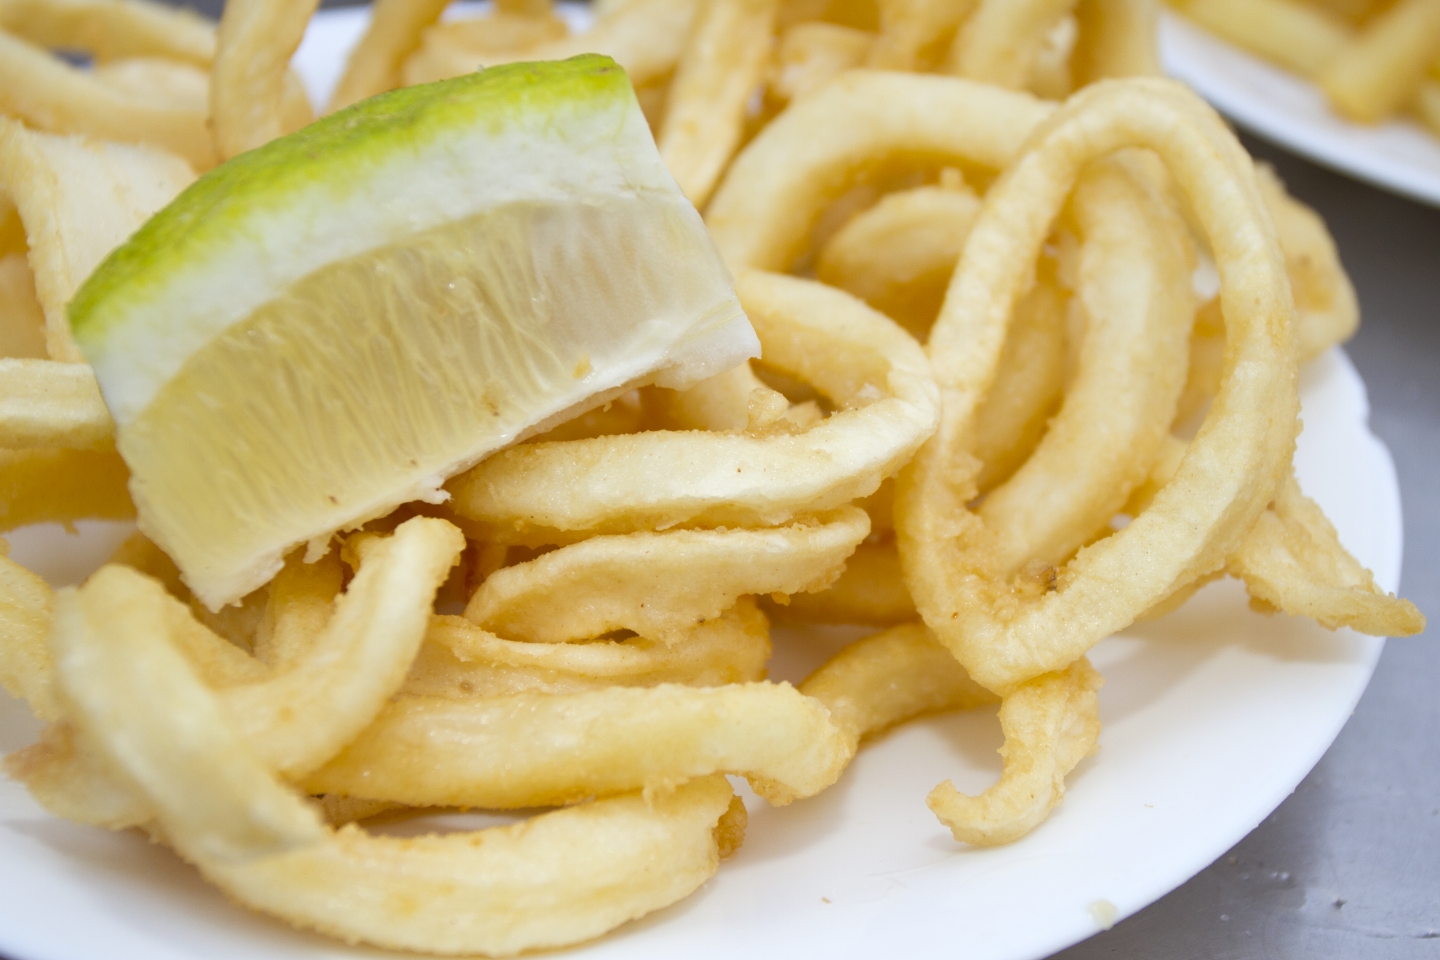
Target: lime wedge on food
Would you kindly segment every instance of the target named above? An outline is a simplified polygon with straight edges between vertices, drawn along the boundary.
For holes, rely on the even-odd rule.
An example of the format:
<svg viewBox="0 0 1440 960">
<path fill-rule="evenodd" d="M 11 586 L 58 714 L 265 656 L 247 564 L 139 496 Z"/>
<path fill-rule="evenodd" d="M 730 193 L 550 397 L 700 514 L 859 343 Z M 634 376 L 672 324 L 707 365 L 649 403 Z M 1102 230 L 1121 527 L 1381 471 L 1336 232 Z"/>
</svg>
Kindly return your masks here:
<svg viewBox="0 0 1440 960">
<path fill-rule="evenodd" d="M 375 97 L 214 169 L 153 218 L 92 275 L 69 306 L 72 327 L 114 417 L 142 529 L 175 559 L 191 589 L 212 608 L 232 601 L 266 582 L 299 543 L 322 547 L 331 535 L 413 500 L 442 500 L 442 481 L 500 448 L 642 383 L 682 387 L 758 354 L 758 344 L 700 218 L 662 165 L 625 73 L 607 57 L 587 56 L 561 62 L 512 65 Z"/>
</svg>

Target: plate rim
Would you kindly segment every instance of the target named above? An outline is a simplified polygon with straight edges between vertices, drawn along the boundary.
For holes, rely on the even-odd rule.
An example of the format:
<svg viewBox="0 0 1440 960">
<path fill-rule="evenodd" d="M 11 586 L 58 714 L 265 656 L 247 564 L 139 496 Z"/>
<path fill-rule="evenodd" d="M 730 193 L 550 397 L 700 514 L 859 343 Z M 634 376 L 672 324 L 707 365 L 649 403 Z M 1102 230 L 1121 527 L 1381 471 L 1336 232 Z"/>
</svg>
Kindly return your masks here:
<svg viewBox="0 0 1440 960">
<path fill-rule="evenodd" d="M 1226 53 L 1245 60 L 1248 68 L 1273 74 L 1279 83 L 1310 85 L 1306 81 L 1190 22 L 1175 10 L 1161 9 L 1160 40 L 1163 67 L 1168 74 L 1186 82 L 1219 111 L 1250 132 L 1329 169 L 1372 186 L 1428 205 L 1440 206 L 1440 167 L 1432 171 L 1345 142 L 1301 116 L 1291 115 L 1232 86 L 1228 80 L 1187 55 L 1186 47 L 1197 42 L 1224 45 Z M 1334 121 L 1361 135 L 1370 133 L 1372 128 L 1333 116 Z M 1407 120 L 1392 120 L 1380 126 L 1396 125 L 1418 128 L 1424 135 L 1430 135 L 1417 123 Z"/>
</svg>

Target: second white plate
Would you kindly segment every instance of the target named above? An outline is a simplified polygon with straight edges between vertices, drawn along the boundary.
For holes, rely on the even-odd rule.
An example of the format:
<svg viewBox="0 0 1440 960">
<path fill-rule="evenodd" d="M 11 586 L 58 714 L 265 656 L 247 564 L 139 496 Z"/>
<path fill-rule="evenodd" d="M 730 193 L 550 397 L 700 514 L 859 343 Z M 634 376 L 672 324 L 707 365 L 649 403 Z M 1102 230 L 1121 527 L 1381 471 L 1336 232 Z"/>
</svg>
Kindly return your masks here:
<svg viewBox="0 0 1440 960">
<path fill-rule="evenodd" d="M 1440 207 L 1440 142 L 1416 121 L 1403 118 L 1372 126 L 1347 122 L 1331 109 L 1318 87 L 1212 35 L 1178 15 L 1167 11 L 1162 15 L 1161 48 L 1166 71 L 1185 81 L 1223 113 L 1248 130 L 1319 163 L 1368 183 Z"/>
</svg>

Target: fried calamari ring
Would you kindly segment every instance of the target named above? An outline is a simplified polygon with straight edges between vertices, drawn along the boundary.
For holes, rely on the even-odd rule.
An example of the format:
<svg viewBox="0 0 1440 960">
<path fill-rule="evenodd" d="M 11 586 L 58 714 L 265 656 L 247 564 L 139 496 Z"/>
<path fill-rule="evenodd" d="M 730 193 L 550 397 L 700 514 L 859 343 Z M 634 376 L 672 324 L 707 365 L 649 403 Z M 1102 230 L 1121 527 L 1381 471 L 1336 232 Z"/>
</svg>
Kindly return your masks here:
<svg viewBox="0 0 1440 960">
<path fill-rule="evenodd" d="M 878 0 L 880 32 L 868 56 L 867 65 L 875 69 L 905 71 L 930 69 L 944 56 L 944 47 L 974 7 L 976 0 Z"/>
<path fill-rule="evenodd" d="M 1185 89 L 1161 80 L 1105 81 L 1084 90 L 1038 129 L 1027 148 L 990 192 L 927 348 L 943 388 L 943 426 L 900 476 L 895 515 L 907 582 L 926 622 L 979 683 L 1004 694 L 1039 674 L 1063 669 L 1096 643 L 1185 585 L 1220 568 L 1276 493 L 1288 472 L 1298 426 L 1293 303 L 1282 257 L 1248 157 L 1216 115 Z M 992 570 L 986 524 L 966 506 L 975 493 L 975 413 L 991 384 L 1011 313 L 1050 225 L 1087 163 L 1133 145 L 1159 152 L 1204 224 L 1219 268 L 1228 347 L 1221 389 L 1174 479 L 1128 527 L 1078 553 L 1048 591 L 1037 597 L 1019 596 Z"/>
<path fill-rule="evenodd" d="M 1329 348 L 1348 340 L 1358 328 L 1360 316 L 1357 296 L 1339 257 L 1335 244 L 1322 218 L 1312 209 L 1291 197 L 1272 168 L 1260 163 L 1257 172 L 1261 191 L 1273 219 L 1294 292 L 1298 317 L 1297 346 L 1301 363 L 1312 359 Z"/>
<path fill-rule="evenodd" d="M 1083 657 L 1063 671 L 1041 675 L 1022 684 L 1002 699 L 999 715 L 1005 740 L 1000 750 L 1005 764 L 1000 781 L 976 798 L 959 793 L 948 780 L 933 789 L 926 802 L 937 817 L 949 827 L 957 841 L 982 846 L 1002 845 L 1020 838 L 1040 824 L 1064 797 L 1064 778 L 1083 759 L 1096 753 L 1100 728 L 1097 691 L 1104 681 Z"/>
<path fill-rule="evenodd" d="M 1271 167 L 1260 163 L 1256 168 L 1261 191 L 1274 223 L 1295 298 L 1297 313 L 1296 349 L 1303 364 L 1354 335 L 1360 320 L 1357 296 L 1326 225 L 1314 210 L 1290 197 Z M 1218 390 L 1223 368 L 1225 343 L 1223 319 L 1218 300 L 1210 300 L 1198 312 L 1190 354 L 1190 370 L 1177 415 L 1177 425 L 1184 425 L 1207 404 Z"/>
<path fill-rule="evenodd" d="M 216 45 L 213 24 L 190 10 L 142 0 L 3 0 L 0 4 L 0 29 L 51 49 L 84 50 L 90 52 L 98 64 L 135 57 L 155 57 L 208 68 L 213 60 Z"/>
<path fill-rule="evenodd" d="M 504 696 L 520 693 L 573 693 L 613 686 L 647 687 L 667 683 L 706 687 L 763 680 L 771 651 L 768 624 L 751 599 L 743 598 L 719 617 L 695 625 L 682 641 L 670 644 L 641 637 L 580 643 L 540 643 L 502 639 L 461 617 L 438 616 L 433 619 L 421 649 L 400 691 L 402 695 L 451 697 L 457 699 Z"/>
<path fill-rule="evenodd" d="M 87 365 L 35 359 L 0 358 L 0 449 L 50 448 L 101 450 L 113 448 L 114 425 L 101 397 L 93 373 Z"/>
<path fill-rule="evenodd" d="M 740 142 L 749 101 L 759 85 L 769 58 L 778 0 L 711 0 L 702 4 L 671 84 L 664 119 L 656 141 L 663 161 L 691 202 L 702 209 Z"/>
<path fill-rule="evenodd" d="M 423 31 L 438 21 L 451 0 L 374 0 L 367 30 L 349 55 L 345 69 L 333 93 L 327 111 L 333 112 L 375 95 L 395 89 L 401 85 L 401 70 L 403 61 L 420 46 Z M 473 71 L 478 64 L 471 63 L 465 72 Z"/>
<path fill-rule="evenodd" d="M 979 5 L 959 29 L 949 54 L 948 71 L 957 75 L 1011 89 L 1019 89 L 1024 86 L 1045 38 L 1060 20 L 1076 7 L 1076 0 L 980 0 Z"/>
<path fill-rule="evenodd" d="M 411 671 L 410 689 L 440 686 L 438 697 L 403 693 L 329 764 L 304 780 L 308 791 L 418 805 L 451 805 L 508 808 L 564 803 L 641 788 L 649 790 L 717 772 L 744 774 L 762 796 L 778 804 L 813 794 L 833 782 L 851 755 L 822 707 L 785 685 L 733 683 L 704 690 L 667 682 L 667 674 L 713 672 L 716 660 L 729 673 L 736 653 L 703 649 L 719 638 L 742 639 L 761 655 L 750 669 L 760 671 L 769 646 L 763 620 L 744 594 L 785 593 L 827 586 L 870 527 L 864 510 L 845 506 L 823 522 L 765 529 L 687 530 L 592 538 L 490 574 L 471 600 L 466 617 L 487 629 L 448 637 L 449 650 L 480 661 L 474 673 L 439 673 L 434 653 Z M 658 644 L 568 643 L 610 633 L 627 628 Z M 600 668 L 600 678 L 581 673 L 586 666 Z M 724 613 L 741 601 L 738 615 Z"/>
<path fill-rule="evenodd" d="M 643 788 L 652 792 L 716 772 L 747 776 L 756 792 L 776 806 L 813 795 L 833 783 L 850 759 L 843 737 L 824 706 L 787 685 L 761 682 L 702 688 L 668 683 L 649 687 L 613 687 L 570 694 L 531 693 L 468 699 L 398 696 L 337 756 L 302 781 L 309 792 L 394 801 L 417 806 L 457 806 L 501 809 L 556 805 Z"/>
<path fill-rule="evenodd" d="M 1071 58 L 1072 79 L 1077 89 L 1102 79 L 1138 76 L 1157 76 L 1162 74 L 1157 45 L 1159 6 L 1158 0 L 1079 0 L 1075 7 L 1078 30 L 1076 45 Z"/>
<path fill-rule="evenodd" d="M 923 623 L 913 622 L 897 626 L 848 645 L 809 676 L 798 689 L 826 705 L 835 723 L 851 738 L 852 748 L 865 737 L 875 735 L 900 723 L 926 713 L 970 709 L 995 702 L 999 698 L 970 679 L 948 651 L 935 640 Z"/>
<path fill-rule="evenodd" d="M 1425 619 L 1412 602 L 1380 590 L 1373 577 L 1340 543 L 1334 527 L 1318 506 L 1302 493 L 1297 482 L 1291 478 L 1227 563 L 1227 571 L 1243 580 L 1251 596 L 1274 608 L 1294 615 L 1310 617 L 1329 629 L 1346 627 L 1377 636 L 1411 636 L 1424 630 Z"/>
<path fill-rule="evenodd" d="M 993 537 L 991 561 L 997 574 L 1007 577 L 1037 564 L 1037 573 L 1047 572 L 1095 535 L 1125 503 L 1130 491 L 1143 481 L 1172 420 L 1186 359 L 1189 323 L 1194 311 L 1191 284 L 1194 257 L 1184 227 L 1146 187 L 1140 174 L 1114 162 L 1093 169 L 1082 181 L 1071 207 L 1082 238 L 1077 295 L 1089 318 L 1076 378 L 1042 441 L 1052 400 L 1060 391 L 1065 346 L 1058 306 L 1039 310 L 1036 299 L 1054 287 L 1042 280 L 1019 306 L 992 387 L 978 415 L 975 456 L 982 461 L 979 491 L 990 493 L 978 511 Z M 801 601 L 825 621 L 894 622 L 912 617 L 898 596 L 880 610 L 868 609 L 872 588 L 842 578 L 835 590 Z M 890 583 L 882 574 L 898 564 L 893 545 L 875 545 L 874 574 L 879 589 Z"/>
<path fill-rule="evenodd" d="M 6 639 L 0 646 L 0 686 L 12 696 L 25 700 L 36 718 L 46 722 L 58 720 L 62 713 L 54 691 L 53 669 L 46 645 L 53 610 L 53 593 L 43 579 L 5 556 L 0 555 L 0 635 Z"/>
<path fill-rule="evenodd" d="M 1049 256 L 1041 258 L 1035 285 L 1019 303 L 1001 357 L 995 383 L 978 414 L 976 455 L 984 464 L 977 484 L 982 495 L 1012 475 L 1031 453 L 1042 436 L 1063 395 L 1069 347 L 1066 327 L 1071 297 L 1058 280 L 1059 265 Z M 891 305 L 905 312 L 895 318 L 923 340 L 938 313 L 943 288 L 930 310 L 928 290 L 923 294 L 925 315 L 905 310 L 917 283 L 926 281 L 911 274 L 888 274 L 890 267 L 900 267 L 901 260 L 887 256 L 862 266 L 857 262 L 861 252 L 856 250 L 855 272 L 847 279 L 822 275 L 821 279 L 858 293 L 851 284 L 869 283 L 883 290 L 904 290 Z M 936 204 L 923 216 L 917 209 L 914 224 L 952 230 L 926 218 L 946 213 L 946 204 Z M 855 221 L 888 219 L 888 213 L 872 219 L 866 214 L 887 208 L 884 201 Z M 943 282 L 947 284 L 960 255 L 957 250 Z M 821 262 L 822 271 L 836 241 L 832 239 Z M 850 236 L 849 224 L 835 238 Z M 888 503 L 883 526 L 890 528 Z"/>
<path fill-rule="evenodd" d="M 863 65 L 875 39 L 875 35 L 868 31 L 821 21 L 806 21 L 791 25 L 783 31 L 771 63 L 764 93 L 764 109 L 768 112 L 778 112 L 791 102 L 811 94 L 845 71 Z"/>
<path fill-rule="evenodd" d="M 1194 258 L 1183 221 L 1168 215 L 1162 200 L 1146 189 L 1141 175 L 1112 160 L 1094 164 L 1077 185 L 1071 208 L 1082 238 L 1078 300 L 1088 319 L 1076 376 L 1046 434 L 1025 463 L 1004 483 L 991 491 L 976 512 L 993 537 L 990 559 L 992 575 L 1008 577 L 1028 564 L 1060 565 L 1123 507 L 1131 491 L 1144 481 L 1173 420 L 1186 369 L 1191 322 L 1196 311 L 1191 286 Z"/>
<path fill-rule="evenodd" d="M 676 68 L 699 7 L 699 0 L 635 0 L 600 12 L 594 24 L 586 31 L 533 45 L 484 55 L 484 66 L 510 62 L 565 59 L 585 53 L 598 53 L 612 57 L 624 68 L 643 99 L 646 92 L 664 94 L 664 83 Z M 470 73 L 479 65 L 469 50 L 461 46 L 436 44 L 416 50 L 403 60 L 399 73 L 408 83 L 427 82 Z M 360 86 L 354 88 L 344 87 L 346 98 L 336 97 L 332 110 L 389 87 L 360 94 Z M 376 48 L 391 49 L 391 41 L 379 39 Z M 378 30 L 373 25 L 367 39 Z M 649 117 L 653 104 L 645 107 Z"/>
<path fill-rule="evenodd" d="M 983 495 L 1010 478 L 1038 446 L 1063 397 L 1069 345 L 1066 327 L 1072 299 L 1053 276 L 1055 271 L 1048 258 L 1042 258 L 1034 287 L 1019 302 L 997 367 L 995 384 L 978 411 L 975 455 L 982 463 L 976 486 Z"/>
<path fill-rule="evenodd" d="M 824 591 L 794 595 L 783 605 L 776 604 L 766 608 L 780 621 L 893 626 L 917 618 L 915 608 L 905 584 L 897 550 L 892 536 L 873 542 L 861 543 L 846 561 L 844 570 L 836 581 Z"/>
<path fill-rule="evenodd" d="M 1440 3 L 1435 0 L 1401 0 L 1367 21 L 1351 41 L 1342 45 L 1317 72 L 1315 79 L 1335 109 L 1346 118 L 1364 123 L 1376 123 L 1404 108 L 1413 99 L 1440 47 Z"/>
<path fill-rule="evenodd" d="M 790 270 L 809 244 L 815 225 L 826 208 L 867 172 L 892 159 L 944 165 L 967 163 L 998 171 L 1008 165 L 1032 129 L 1054 108 L 1030 95 L 946 77 L 858 70 L 846 73 L 814 95 L 794 104 L 752 140 L 733 163 L 706 212 L 707 225 L 730 269 Z"/>
<path fill-rule="evenodd" d="M 265 609 L 252 641 L 253 658 L 276 672 L 287 669 L 315 648 L 315 639 L 330 625 L 343 584 L 343 565 L 338 551 L 332 551 L 314 563 L 305 563 L 299 553 L 288 558 L 284 567 L 268 585 Z M 209 612 L 202 602 L 192 601 L 192 612 Z"/>
<path fill-rule="evenodd" d="M 409 86 L 451 77 L 457 65 L 468 62 L 472 67 L 488 63 L 497 55 L 505 55 L 569 36 L 569 26 L 545 4 L 533 12 L 508 12 L 497 5 L 484 16 L 457 20 L 442 20 L 422 29 L 419 47 L 404 59 L 401 68 L 402 86 Z"/>
<path fill-rule="evenodd" d="M 833 402 L 839 412 L 799 432 L 782 431 L 765 435 L 664 431 L 570 442 L 521 445 L 498 454 L 449 482 L 456 514 L 473 522 L 471 535 L 487 541 L 543 544 L 571 542 L 586 535 L 693 525 L 773 525 L 836 508 L 871 493 L 906 461 L 932 429 L 938 414 L 928 365 L 919 346 L 892 322 L 842 291 L 792 277 L 746 272 L 737 279 L 737 293 L 761 340 L 766 362 L 809 383 Z"/>
<path fill-rule="evenodd" d="M 1329 629 L 1344 627 L 1375 636 L 1409 636 L 1423 631 L 1426 619 L 1411 602 L 1380 590 L 1372 573 L 1343 548 L 1335 529 L 1318 505 L 1304 495 L 1293 474 L 1226 563 L 1224 572 L 1243 580 L 1252 598 L 1267 612 L 1278 610 L 1294 615 L 1310 617 Z M 1125 509 L 1130 514 L 1139 514 L 1176 473 L 1187 449 L 1185 442 L 1171 436 L 1145 484 L 1136 489 Z M 1176 608 L 1212 576 L 1201 579 L 1146 612 L 1145 619 L 1152 619 Z"/>
<path fill-rule="evenodd" d="M 306 653 L 291 656 L 286 667 L 260 682 L 226 688 L 221 697 L 230 727 L 268 767 L 286 776 L 299 776 L 321 765 L 372 721 L 381 705 L 400 687 L 425 635 L 434 596 L 465 545 L 460 531 L 443 521 L 417 517 L 400 525 L 393 536 L 371 544 L 354 579 Z"/>
<path fill-rule="evenodd" d="M 4 211 L 4 201 L 0 199 L 0 248 L 10 246 L 9 252 L 0 252 L 0 356 L 19 359 L 37 359 L 46 357 L 44 313 L 35 294 L 32 272 L 25 256 L 23 228 L 13 210 Z"/>
<path fill-rule="evenodd" d="M 36 296 L 45 314 L 47 347 L 50 359 L 76 363 L 83 359 L 70 336 L 65 307 L 85 278 L 116 246 L 196 178 L 184 160 L 151 148 L 99 142 L 30 131 L 18 122 L 0 116 L 0 206 L 16 208 L 27 240 Z"/>
<path fill-rule="evenodd" d="M 722 777 L 705 778 L 656 797 L 626 796 L 551 813 L 518 825 L 466 834 L 405 839 L 369 835 L 353 827 L 332 832 L 305 799 L 282 785 L 227 726 L 221 705 L 156 629 L 157 612 L 90 586 L 61 594 L 53 643 L 60 679 L 77 721 L 107 763 L 153 803 L 163 838 L 238 901 L 307 928 L 382 946 L 433 952 L 507 954 L 585 940 L 690 893 L 714 872 L 720 855 L 717 826 L 732 808 L 732 793 Z M 584 858 L 589 870 L 573 871 L 576 856 Z M 177 709 L 188 719 L 183 727 L 172 722 Z"/>
<path fill-rule="evenodd" d="M 825 243 L 816 262 L 816 277 L 823 282 L 846 290 L 896 321 L 923 343 L 943 301 L 945 289 L 963 250 L 964 241 L 981 207 L 980 198 L 961 181 L 947 184 L 943 177 L 941 184 L 887 194 L 873 206 L 852 218 Z"/>
<path fill-rule="evenodd" d="M 203 108 L 163 97 L 136 96 L 122 86 L 106 81 L 102 74 L 70 65 L 43 48 L 0 29 L 0 113 L 18 119 L 31 126 L 56 134 L 81 134 L 103 140 L 148 146 L 180 157 L 200 170 L 213 166 L 215 159 Z"/>
<path fill-rule="evenodd" d="M 84 519 L 125 520 L 134 518 L 135 510 L 128 493 L 129 469 L 113 448 L 100 450 L 32 449 L 0 451 L 0 532 L 41 523 L 68 523 Z"/>
<path fill-rule="evenodd" d="M 284 774 L 301 775 L 323 764 L 370 722 L 402 682 L 425 634 L 434 595 L 462 547 L 460 532 L 442 521 L 419 517 L 400 526 L 393 537 L 377 542 L 333 613 L 305 652 L 274 673 L 196 622 L 182 603 L 169 596 L 158 582 L 123 566 L 107 566 L 91 578 L 86 589 L 118 606 L 149 609 L 168 639 L 168 649 L 185 659 L 200 681 L 219 688 L 214 696 L 232 734 L 245 739 L 249 755 Z M 117 797 L 126 795 L 122 783 L 93 793 L 104 800 L 86 815 L 93 785 L 105 779 L 107 771 L 74 767 L 95 750 L 93 741 L 71 747 L 64 729 L 14 757 L 6 766 L 42 804 L 71 818 L 113 827 L 137 825 L 149 821 L 153 809 L 132 790 L 122 816 Z"/>
<path fill-rule="evenodd" d="M 290 61 L 320 0 L 227 0 L 217 34 L 217 47 L 210 83 L 210 123 L 215 153 L 222 161 L 259 146 L 310 122 L 312 115 L 302 93 L 300 99 L 305 111 L 297 116 L 295 94 L 287 92 L 297 83 L 289 70 Z"/>
<path fill-rule="evenodd" d="M 591 538 L 547 553 L 532 561 L 498 570 L 476 591 L 465 611 L 466 617 L 486 629 L 511 638 L 549 644 L 585 639 L 624 629 L 663 643 L 677 643 L 698 624 L 719 616 L 743 595 L 804 593 L 827 587 L 840 573 L 846 559 L 869 532 L 869 518 L 857 507 L 843 507 L 831 515 L 781 528 L 674 531 Z"/>
</svg>

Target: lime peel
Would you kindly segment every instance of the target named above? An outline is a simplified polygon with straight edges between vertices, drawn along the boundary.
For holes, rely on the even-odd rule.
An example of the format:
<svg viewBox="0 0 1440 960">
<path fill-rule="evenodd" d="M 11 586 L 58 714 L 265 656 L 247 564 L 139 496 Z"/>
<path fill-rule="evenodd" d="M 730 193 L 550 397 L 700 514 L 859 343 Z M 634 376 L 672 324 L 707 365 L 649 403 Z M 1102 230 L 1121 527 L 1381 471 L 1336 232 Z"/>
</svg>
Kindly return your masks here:
<svg viewBox="0 0 1440 960">
<path fill-rule="evenodd" d="M 674 189 L 662 164 L 634 151 L 637 139 L 650 139 L 643 115 L 629 108 L 634 95 L 624 71 L 608 57 L 588 55 L 557 63 L 500 65 L 454 81 L 406 88 L 373 98 L 233 160 L 205 175 L 110 256 L 80 290 L 68 308 L 72 331 L 99 377 L 112 414 L 120 424 L 133 419 L 194 352 L 284 288 L 327 264 L 399 243 L 427 230 L 505 203 L 544 198 L 579 204 L 615 195 L 670 194 Z"/>
</svg>

